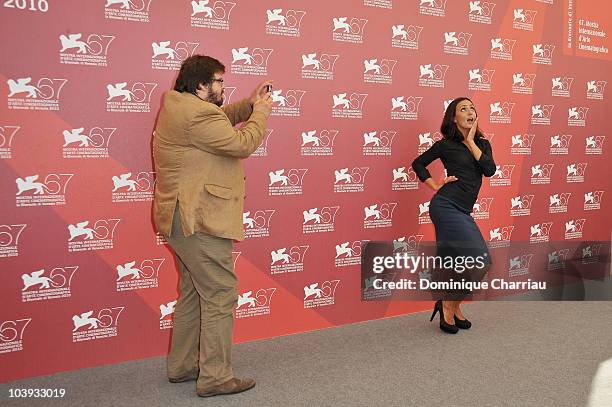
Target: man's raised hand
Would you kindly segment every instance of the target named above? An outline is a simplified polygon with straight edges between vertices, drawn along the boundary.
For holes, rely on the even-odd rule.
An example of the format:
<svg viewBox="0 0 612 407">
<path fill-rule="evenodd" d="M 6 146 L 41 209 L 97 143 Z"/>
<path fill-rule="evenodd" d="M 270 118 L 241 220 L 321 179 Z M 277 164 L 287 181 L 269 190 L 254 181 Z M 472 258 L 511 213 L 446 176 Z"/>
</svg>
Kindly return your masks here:
<svg viewBox="0 0 612 407">
<path fill-rule="evenodd" d="M 269 95 L 269 92 L 267 92 L 267 86 L 272 84 L 273 80 L 265 80 L 256 86 L 256 87 L 253 91 L 250 97 L 250 101 L 253 106 L 256 102 L 260 99 L 266 95 Z"/>
</svg>

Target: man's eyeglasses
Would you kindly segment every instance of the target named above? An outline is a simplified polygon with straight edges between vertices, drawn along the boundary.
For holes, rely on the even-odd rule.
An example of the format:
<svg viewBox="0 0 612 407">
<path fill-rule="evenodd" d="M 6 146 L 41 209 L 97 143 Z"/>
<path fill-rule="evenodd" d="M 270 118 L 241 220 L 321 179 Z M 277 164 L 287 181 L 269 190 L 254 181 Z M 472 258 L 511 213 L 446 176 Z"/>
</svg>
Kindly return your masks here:
<svg viewBox="0 0 612 407">
<path fill-rule="evenodd" d="M 218 78 L 216 78 L 212 79 L 213 83 L 215 81 L 220 83 L 221 84 L 225 83 L 224 82 L 224 79 L 222 78 L 216 79 Z"/>
</svg>

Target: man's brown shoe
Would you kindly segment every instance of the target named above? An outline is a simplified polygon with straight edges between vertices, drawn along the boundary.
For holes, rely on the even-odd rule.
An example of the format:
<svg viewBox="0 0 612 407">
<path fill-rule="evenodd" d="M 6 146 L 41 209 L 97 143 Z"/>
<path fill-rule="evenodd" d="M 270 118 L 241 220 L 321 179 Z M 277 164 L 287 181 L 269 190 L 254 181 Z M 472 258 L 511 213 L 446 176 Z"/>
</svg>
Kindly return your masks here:
<svg viewBox="0 0 612 407">
<path fill-rule="evenodd" d="M 175 378 L 169 377 L 168 379 L 170 383 L 179 383 L 188 381 L 197 380 L 198 378 L 198 371 L 191 373 L 181 377 L 177 377 Z"/>
<path fill-rule="evenodd" d="M 220 395 L 230 394 L 234 394 L 242 392 L 250 389 L 254 387 L 256 383 L 254 379 L 243 379 L 233 378 L 223 383 L 215 386 L 210 387 L 209 389 L 201 390 L 197 389 L 198 396 L 203 397 L 210 397 Z"/>
</svg>

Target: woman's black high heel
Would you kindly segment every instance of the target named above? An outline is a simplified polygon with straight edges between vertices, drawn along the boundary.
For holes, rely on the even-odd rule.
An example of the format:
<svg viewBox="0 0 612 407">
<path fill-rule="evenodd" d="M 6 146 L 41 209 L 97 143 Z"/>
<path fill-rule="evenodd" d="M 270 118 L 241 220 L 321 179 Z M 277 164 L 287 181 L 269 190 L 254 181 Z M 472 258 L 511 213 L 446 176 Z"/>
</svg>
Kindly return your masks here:
<svg viewBox="0 0 612 407">
<path fill-rule="evenodd" d="M 431 317 L 430 322 L 435 318 L 436 313 L 440 312 L 440 322 L 439 326 L 442 331 L 452 334 L 456 334 L 460 329 L 455 325 L 447 323 L 444 318 L 442 300 L 436 301 L 434 309 Z"/>
<path fill-rule="evenodd" d="M 455 325 L 460 329 L 471 329 L 469 328 L 473 325 L 472 324 L 469 320 L 466 319 L 462 320 L 454 316 Z"/>
</svg>

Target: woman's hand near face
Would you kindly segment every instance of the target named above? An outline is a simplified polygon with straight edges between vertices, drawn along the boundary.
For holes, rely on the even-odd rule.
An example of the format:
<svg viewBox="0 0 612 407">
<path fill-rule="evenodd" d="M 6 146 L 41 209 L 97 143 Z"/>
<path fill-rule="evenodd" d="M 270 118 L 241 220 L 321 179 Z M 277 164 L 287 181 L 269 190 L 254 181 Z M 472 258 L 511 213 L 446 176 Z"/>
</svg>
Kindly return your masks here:
<svg viewBox="0 0 612 407">
<path fill-rule="evenodd" d="M 466 140 L 468 143 L 472 143 L 474 142 L 474 138 L 478 127 L 478 117 L 476 117 L 470 129 L 467 137 Z"/>
<path fill-rule="evenodd" d="M 476 144 L 474 139 L 478 126 L 478 118 L 475 118 L 472 127 L 471 127 L 466 139 L 466 144 L 471 153 L 476 160 L 479 161 L 482 154 L 482 152 Z"/>
</svg>

